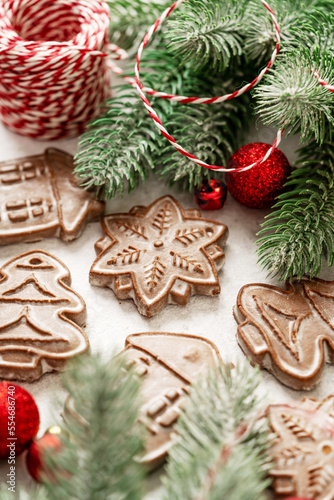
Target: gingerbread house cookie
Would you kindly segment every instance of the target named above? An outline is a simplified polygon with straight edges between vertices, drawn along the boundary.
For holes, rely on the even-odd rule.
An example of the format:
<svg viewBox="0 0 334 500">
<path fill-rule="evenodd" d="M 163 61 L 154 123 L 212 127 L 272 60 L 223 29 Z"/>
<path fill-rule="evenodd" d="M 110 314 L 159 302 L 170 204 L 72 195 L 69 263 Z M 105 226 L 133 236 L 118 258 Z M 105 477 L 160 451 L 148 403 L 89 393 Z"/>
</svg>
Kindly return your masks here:
<svg viewBox="0 0 334 500">
<path fill-rule="evenodd" d="M 47 237 L 56 236 L 65 241 L 70 241 L 78 237 L 87 221 L 95 220 L 104 214 L 104 203 L 95 200 L 92 194 L 82 189 L 73 175 L 73 157 L 60 150 L 50 148 L 42 155 L 33 156 L 0 163 L 0 245 L 18 242 L 28 242 L 37 241 Z"/>
</svg>

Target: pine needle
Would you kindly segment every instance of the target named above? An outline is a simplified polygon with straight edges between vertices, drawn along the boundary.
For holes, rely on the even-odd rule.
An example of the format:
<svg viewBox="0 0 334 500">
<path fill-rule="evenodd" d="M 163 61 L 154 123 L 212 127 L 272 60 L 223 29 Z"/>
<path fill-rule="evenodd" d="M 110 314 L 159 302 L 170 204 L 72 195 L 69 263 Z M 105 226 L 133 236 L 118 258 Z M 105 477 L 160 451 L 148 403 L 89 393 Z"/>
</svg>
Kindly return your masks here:
<svg viewBox="0 0 334 500">
<path fill-rule="evenodd" d="M 273 207 L 274 211 L 268 216 L 259 234 L 263 235 L 257 242 L 260 246 L 257 252 L 259 256 L 259 261 L 263 268 L 267 270 L 271 276 L 276 277 L 280 280 L 291 280 L 295 277 L 301 279 L 303 275 L 309 275 L 311 278 L 319 274 L 322 266 L 322 253 L 326 254 L 328 266 L 333 265 L 334 253 L 334 159 L 333 148 L 330 140 L 320 148 L 314 142 L 300 150 L 299 168 L 294 171 L 290 177 L 287 184 L 289 191 L 279 196 L 277 204 Z"/>
<path fill-rule="evenodd" d="M 269 439 L 266 419 L 257 420 L 256 416 L 264 403 L 255 392 L 260 380 L 258 371 L 245 364 L 243 366 L 220 368 L 218 374 L 212 371 L 207 379 L 201 379 L 191 390 L 189 399 L 176 427 L 176 434 L 167 466 L 167 477 L 163 480 L 167 490 L 164 500 L 260 500 L 264 498 L 262 494 L 270 482 L 266 477 L 270 466 L 267 455 Z"/>
<path fill-rule="evenodd" d="M 142 487 L 145 470 L 134 458 L 142 450 L 143 440 L 140 431 L 136 424 L 139 407 L 139 379 L 133 372 L 125 369 L 126 361 L 123 356 L 114 357 L 108 364 L 103 363 L 99 356 L 83 356 L 71 362 L 64 376 L 64 384 L 71 397 L 73 407 L 80 417 L 79 421 L 75 415 L 67 415 L 63 428 L 71 438 L 63 437 L 63 453 L 47 453 L 45 459 L 51 470 L 55 472 L 57 480 L 45 484 L 49 500 L 105 500 L 106 498 L 128 500 L 141 500 L 143 495 Z"/>
</svg>

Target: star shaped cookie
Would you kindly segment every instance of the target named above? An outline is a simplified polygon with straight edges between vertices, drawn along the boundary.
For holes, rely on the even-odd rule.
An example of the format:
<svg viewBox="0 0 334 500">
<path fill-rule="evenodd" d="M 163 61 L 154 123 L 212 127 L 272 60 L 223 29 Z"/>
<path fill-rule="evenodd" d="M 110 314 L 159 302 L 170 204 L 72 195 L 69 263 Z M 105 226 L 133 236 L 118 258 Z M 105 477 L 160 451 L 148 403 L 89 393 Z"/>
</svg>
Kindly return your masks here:
<svg viewBox="0 0 334 500">
<path fill-rule="evenodd" d="M 172 196 L 166 196 L 157 200 L 148 207 L 141 206 L 132 208 L 129 213 L 113 214 L 103 218 L 102 223 L 106 236 L 97 242 L 95 247 L 98 255 L 90 271 L 90 282 L 94 285 L 113 288 L 118 300 L 133 299 L 141 314 L 150 317 L 156 314 L 161 308 L 170 303 L 185 305 L 192 294 L 215 295 L 221 293 L 217 272 L 223 266 L 224 254 L 222 249 L 228 234 L 228 228 L 223 224 L 202 218 L 199 210 L 190 209 L 184 210 Z"/>
</svg>

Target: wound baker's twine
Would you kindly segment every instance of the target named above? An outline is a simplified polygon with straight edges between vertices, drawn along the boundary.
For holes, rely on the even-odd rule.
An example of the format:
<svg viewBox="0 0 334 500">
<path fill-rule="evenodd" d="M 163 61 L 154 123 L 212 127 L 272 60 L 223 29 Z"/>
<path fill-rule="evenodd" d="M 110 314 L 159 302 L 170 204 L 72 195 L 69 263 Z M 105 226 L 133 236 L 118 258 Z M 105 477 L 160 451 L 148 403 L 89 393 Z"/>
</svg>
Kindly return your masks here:
<svg viewBox="0 0 334 500">
<path fill-rule="evenodd" d="M 110 94 L 110 78 L 107 64 L 108 50 L 107 38 L 110 21 L 110 15 L 107 0 L 0 0 L 0 109 L 1 119 L 6 126 L 18 133 L 40 139 L 57 139 L 61 137 L 76 136 L 82 133 L 87 122 L 97 115 L 103 102 Z"/>
<path fill-rule="evenodd" d="M 146 94 L 185 104 L 203 104 L 218 103 L 238 97 L 258 84 L 275 61 L 279 51 L 280 33 L 276 17 L 266 1 L 260 0 L 272 17 L 276 33 L 276 47 L 268 64 L 253 81 L 234 93 L 223 96 L 204 98 L 180 96 L 157 91 L 141 84 L 139 74 L 139 68 L 142 52 L 158 28 L 173 11 L 186 0 L 179 0 L 163 12 L 145 36 L 138 52 L 134 78 L 123 75 L 124 71 L 111 60 L 125 60 L 128 56 L 127 52 L 113 44 L 107 42 L 107 33 L 110 21 L 107 0 L 22 0 L 0 0 L 0 116 L 5 125 L 18 133 L 41 139 L 56 139 L 80 134 L 88 121 L 98 113 L 101 105 L 110 92 L 110 83 L 107 68 L 111 69 L 138 90 L 139 94 L 158 129 L 179 152 L 203 167 L 216 170 L 241 171 L 248 170 L 265 161 L 281 141 L 283 129 L 279 130 L 275 142 L 262 159 L 251 165 L 240 169 L 230 169 L 208 164 L 184 150 L 168 132 L 146 98 Z M 333 93 L 334 87 L 321 79 L 319 73 L 313 72 L 320 84 Z"/>
</svg>

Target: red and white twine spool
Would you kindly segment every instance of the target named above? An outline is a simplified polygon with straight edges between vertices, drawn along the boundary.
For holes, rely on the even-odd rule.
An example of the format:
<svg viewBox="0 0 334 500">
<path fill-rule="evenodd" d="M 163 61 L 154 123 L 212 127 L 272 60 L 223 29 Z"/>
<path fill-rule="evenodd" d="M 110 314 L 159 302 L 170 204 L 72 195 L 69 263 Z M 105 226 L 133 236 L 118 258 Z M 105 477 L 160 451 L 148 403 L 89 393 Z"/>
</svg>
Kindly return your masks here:
<svg viewBox="0 0 334 500">
<path fill-rule="evenodd" d="M 110 21 L 108 3 L 104 0 L 0 0 L 0 113 L 2 122 L 11 129 L 21 134 L 41 139 L 56 139 L 61 137 L 78 135 L 82 132 L 86 123 L 95 116 L 105 98 L 109 96 L 110 88 L 110 79 L 106 60 L 108 47 L 107 34 Z"/>
</svg>

